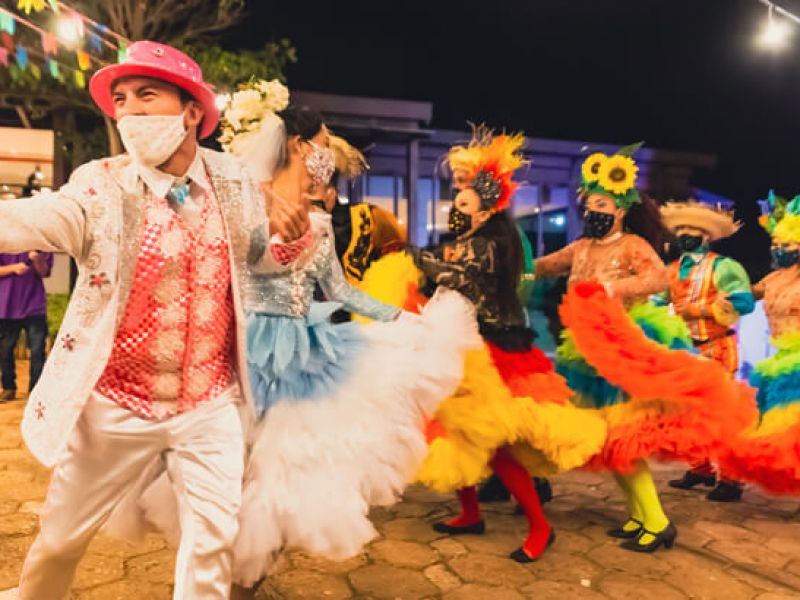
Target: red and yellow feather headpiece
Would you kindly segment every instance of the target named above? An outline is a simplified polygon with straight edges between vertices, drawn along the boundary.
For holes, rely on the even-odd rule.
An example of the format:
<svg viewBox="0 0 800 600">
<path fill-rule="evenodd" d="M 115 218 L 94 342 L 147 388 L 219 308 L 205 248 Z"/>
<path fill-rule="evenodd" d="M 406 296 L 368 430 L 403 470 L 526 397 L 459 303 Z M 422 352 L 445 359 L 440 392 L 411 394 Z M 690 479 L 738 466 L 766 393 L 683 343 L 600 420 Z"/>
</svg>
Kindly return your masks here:
<svg viewBox="0 0 800 600">
<path fill-rule="evenodd" d="M 512 179 L 515 172 L 525 164 L 522 149 L 525 143 L 525 138 L 523 133 L 495 135 L 484 127 L 476 127 L 471 142 L 466 146 L 455 146 L 448 152 L 448 164 L 452 170 L 461 169 L 467 172 L 470 187 L 476 191 L 481 199 L 482 209 L 497 212 L 508 209 L 510 201 L 518 186 Z"/>
</svg>

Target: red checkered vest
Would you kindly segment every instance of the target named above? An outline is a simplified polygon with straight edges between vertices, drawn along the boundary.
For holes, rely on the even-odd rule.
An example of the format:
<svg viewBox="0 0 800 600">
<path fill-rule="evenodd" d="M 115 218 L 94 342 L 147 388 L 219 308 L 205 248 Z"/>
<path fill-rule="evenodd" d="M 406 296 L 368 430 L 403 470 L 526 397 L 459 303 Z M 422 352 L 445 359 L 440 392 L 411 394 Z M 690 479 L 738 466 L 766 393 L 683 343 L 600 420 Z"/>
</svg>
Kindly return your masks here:
<svg viewBox="0 0 800 600">
<path fill-rule="evenodd" d="M 140 248 L 129 300 L 117 332 L 109 362 L 96 388 L 100 393 L 147 419 L 163 419 L 192 409 L 200 403 L 219 395 L 230 385 L 232 374 L 231 352 L 234 335 L 234 314 L 228 244 L 222 216 L 214 197 L 206 195 L 200 224 L 194 230 L 161 199 L 148 194 Z"/>
</svg>

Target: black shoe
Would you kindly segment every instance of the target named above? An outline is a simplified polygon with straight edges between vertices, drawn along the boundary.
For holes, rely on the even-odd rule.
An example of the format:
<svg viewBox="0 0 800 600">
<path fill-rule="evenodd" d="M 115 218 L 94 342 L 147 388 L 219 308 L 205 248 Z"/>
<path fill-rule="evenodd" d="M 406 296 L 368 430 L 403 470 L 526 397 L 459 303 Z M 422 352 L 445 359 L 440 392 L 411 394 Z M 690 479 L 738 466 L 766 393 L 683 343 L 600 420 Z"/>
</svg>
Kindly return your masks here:
<svg viewBox="0 0 800 600">
<path fill-rule="evenodd" d="M 543 478 L 534 478 L 534 483 L 541 504 L 543 505 L 553 500 L 553 493 L 552 488 L 550 483 L 547 479 Z"/>
<path fill-rule="evenodd" d="M 685 472 L 685 473 L 681 479 L 670 480 L 668 483 L 671 487 L 686 490 L 690 490 L 694 487 L 701 484 L 712 488 L 716 482 L 716 478 L 712 476 L 700 474 L 690 470 Z"/>
<path fill-rule="evenodd" d="M 478 495 L 479 502 L 486 503 L 508 501 L 510 498 L 510 493 L 497 475 L 493 475 L 479 488 Z"/>
<path fill-rule="evenodd" d="M 707 494 L 706 498 L 711 501 L 720 502 L 736 502 L 741 499 L 743 491 L 743 487 L 741 483 L 733 481 L 721 481 L 713 490 Z"/>
<path fill-rule="evenodd" d="M 525 564 L 537 561 L 541 556 L 533 558 L 528 555 L 522 547 L 521 547 L 510 554 L 510 558 L 516 562 Z M 542 554 L 552 545 L 556 537 L 554 529 L 551 528 L 551 533 L 543 551 Z"/>
<path fill-rule="evenodd" d="M 607 535 L 613 538 L 620 539 L 630 539 L 637 538 L 640 534 L 643 528 L 643 524 L 637 520 L 632 518 L 629 520 L 636 523 L 640 526 L 633 530 L 627 530 L 622 526 L 612 529 L 606 531 Z"/>
<path fill-rule="evenodd" d="M 677 535 L 677 530 L 671 522 L 665 529 L 658 533 L 651 532 L 643 528 L 640 533 L 636 538 L 627 540 L 621 544 L 621 547 L 627 550 L 642 553 L 653 553 L 662 546 L 666 549 L 672 548 L 675 542 Z M 646 544 L 638 542 L 645 533 L 654 536 L 654 540 Z"/>
<path fill-rule="evenodd" d="M 485 522 L 482 520 L 473 524 L 465 526 L 458 526 L 450 525 L 444 522 L 438 522 L 433 525 L 434 531 L 450 535 L 455 535 L 472 534 L 479 535 L 485 533 Z"/>
</svg>

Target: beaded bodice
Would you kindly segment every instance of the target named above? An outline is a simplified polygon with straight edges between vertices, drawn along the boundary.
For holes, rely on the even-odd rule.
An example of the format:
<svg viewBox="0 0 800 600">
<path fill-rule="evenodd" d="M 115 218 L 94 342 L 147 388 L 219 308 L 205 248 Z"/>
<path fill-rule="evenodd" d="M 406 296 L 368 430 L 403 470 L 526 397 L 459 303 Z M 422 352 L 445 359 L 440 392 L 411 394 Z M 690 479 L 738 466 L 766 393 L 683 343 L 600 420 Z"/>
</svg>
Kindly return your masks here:
<svg viewBox="0 0 800 600">
<path fill-rule="evenodd" d="M 245 308 L 248 312 L 301 318 L 306 316 L 310 310 L 316 283 L 320 286 L 327 300 L 341 303 L 346 310 L 377 321 L 390 321 L 398 315 L 398 309 L 380 302 L 358 290 L 347 282 L 336 254 L 330 216 L 322 213 L 311 213 L 311 218 L 314 240 L 311 246 L 301 258 L 284 271 L 269 273 L 251 273 L 245 287 Z"/>
</svg>

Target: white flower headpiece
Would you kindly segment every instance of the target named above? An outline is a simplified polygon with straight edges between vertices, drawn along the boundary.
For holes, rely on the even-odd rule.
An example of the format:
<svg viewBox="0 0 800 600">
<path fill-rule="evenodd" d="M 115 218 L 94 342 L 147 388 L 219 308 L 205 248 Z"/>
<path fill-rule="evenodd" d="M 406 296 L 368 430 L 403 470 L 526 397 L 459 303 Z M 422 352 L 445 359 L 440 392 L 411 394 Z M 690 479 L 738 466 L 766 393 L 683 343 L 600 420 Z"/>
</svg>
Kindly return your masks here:
<svg viewBox="0 0 800 600">
<path fill-rule="evenodd" d="M 286 109 L 289 104 L 289 89 L 278 80 L 252 80 L 241 85 L 228 101 L 221 118 L 221 135 L 219 140 L 225 150 L 238 158 L 258 182 L 270 180 L 281 159 L 285 134 L 284 124 L 277 113 Z"/>
<path fill-rule="evenodd" d="M 271 114 L 275 114 L 287 108 L 289 104 L 289 89 L 278 80 L 252 80 L 246 83 L 240 84 L 238 89 L 231 97 L 223 111 L 221 119 L 221 135 L 219 140 L 225 149 L 230 151 L 243 136 L 248 136 L 259 130 L 263 120 Z"/>
</svg>

